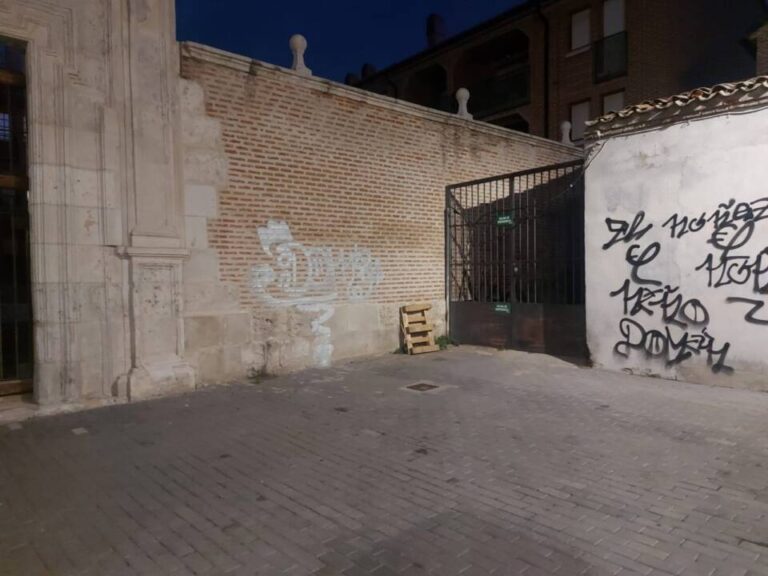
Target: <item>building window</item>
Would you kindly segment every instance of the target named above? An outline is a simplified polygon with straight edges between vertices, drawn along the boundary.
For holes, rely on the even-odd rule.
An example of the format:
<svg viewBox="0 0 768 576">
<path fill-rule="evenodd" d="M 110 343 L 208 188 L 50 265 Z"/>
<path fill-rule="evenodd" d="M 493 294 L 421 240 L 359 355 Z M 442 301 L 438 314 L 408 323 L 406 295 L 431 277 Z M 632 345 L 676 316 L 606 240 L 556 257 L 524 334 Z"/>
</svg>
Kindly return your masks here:
<svg viewBox="0 0 768 576">
<path fill-rule="evenodd" d="M 7 113 L 0 113 L 0 141 L 8 142 L 11 138 L 10 125 L 10 115 Z"/>
<path fill-rule="evenodd" d="M 603 37 L 608 37 L 625 31 L 625 4 L 624 0 L 605 0 L 603 4 Z"/>
<path fill-rule="evenodd" d="M 617 112 L 625 108 L 625 91 L 620 91 L 614 93 L 608 94 L 603 97 L 602 109 L 602 113 L 605 114 L 612 112 Z"/>
<path fill-rule="evenodd" d="M 601 82 L 626 75 L 628 66 L 628 49 L 627 34 L 625 24 L 625 0 L 603 0 L 603 37 L 594 45 L 594 68 L 595 82 Z"/>
<path fill-rule="evenodd" d="M 591 42 L 590 14 L 590 10 L 586 9 L 576 13 L 571 16 L 571 50 L 579 49 L 588 46 Z"/>
<path fill-rule="evenodd" d="M 588 100 L 571 105 L 570 118 L 572 126 L 572 141 L 578 141 L 583 139 L 586 125 L 586 122 L 591 118 L 591 109 L 590 102 Z"/>
</svg>

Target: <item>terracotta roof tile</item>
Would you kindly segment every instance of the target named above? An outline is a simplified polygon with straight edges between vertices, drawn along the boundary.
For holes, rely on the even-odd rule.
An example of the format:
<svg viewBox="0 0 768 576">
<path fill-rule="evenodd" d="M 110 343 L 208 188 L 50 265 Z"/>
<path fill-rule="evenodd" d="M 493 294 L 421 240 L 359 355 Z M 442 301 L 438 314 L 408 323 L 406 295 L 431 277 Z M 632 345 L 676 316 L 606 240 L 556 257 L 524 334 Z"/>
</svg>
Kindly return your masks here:
<svg viewBox="0 0 768 576">
<path fill-rule="evenodd" d="M 726 112 L 756 105 L 768 105 L 768 76 L 761 76 L 734 83 L 726 83 L 707 88 L 700 88 L 666 98 L 653 99 L 629 106 L 620 111 L 609 113 L 587 123 L 587 137 L 594 139 L 606 136 L 680 121 L 688 118 Z"/>
</svg>

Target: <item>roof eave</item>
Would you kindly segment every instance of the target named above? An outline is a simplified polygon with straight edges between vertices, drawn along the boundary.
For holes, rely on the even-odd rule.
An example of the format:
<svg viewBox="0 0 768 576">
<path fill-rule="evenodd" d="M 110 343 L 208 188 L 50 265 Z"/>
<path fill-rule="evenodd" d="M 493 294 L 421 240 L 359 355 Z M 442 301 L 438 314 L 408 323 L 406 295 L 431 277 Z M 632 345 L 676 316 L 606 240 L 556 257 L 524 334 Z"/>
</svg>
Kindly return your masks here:
<svg viewBox="0 0 768 576">
<path fill-rule="evenodd" d="M 661 98 L 630 106 L 619 112 L 614 112 L 589 122 L 585 134 L 586 140 L 595 141 L 614 136 L 657 129 L 676 123 L 749 110 L 768 107 L 768 76 L 758 76 L 741 82 L 717 85 L 711 88 L 702 88 L 667 98 Z"/>
</svg>

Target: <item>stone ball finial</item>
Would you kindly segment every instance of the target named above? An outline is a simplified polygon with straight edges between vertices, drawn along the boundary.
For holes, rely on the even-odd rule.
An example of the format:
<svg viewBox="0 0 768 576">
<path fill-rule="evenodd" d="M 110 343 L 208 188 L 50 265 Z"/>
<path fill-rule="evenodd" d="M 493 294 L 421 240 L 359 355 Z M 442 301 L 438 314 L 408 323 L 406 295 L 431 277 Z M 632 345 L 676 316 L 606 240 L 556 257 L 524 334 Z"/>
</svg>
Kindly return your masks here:
<svg viewBox="0 0 768 576">
<path fill-rule="evenodd" d="M 468 108 L 468 103 L 471 96 L 469 90 L 463 87 L 458 89 L 455 96 L 458 103 L 458 110 L 457 115 L 462 118 L 469 119 L 473 119 L 473 115 L 469 113 Z"/>
<path fill-rule="evenodd" d="M 572 123 L 566 120 L 561 123 L 561 143 L 568 145 L 574 145 L 571 137 L 572 131 Z"/>
<path fill-rule="evenodd" d="M 289 46 L 293 55 L 292 70 L 304 75 L 311 76 L 312 72 L 305 64 L 304 56 L 308 45 L 306 38 L 300 34 L 294 34 L 289 41 Z"/>
</svg>

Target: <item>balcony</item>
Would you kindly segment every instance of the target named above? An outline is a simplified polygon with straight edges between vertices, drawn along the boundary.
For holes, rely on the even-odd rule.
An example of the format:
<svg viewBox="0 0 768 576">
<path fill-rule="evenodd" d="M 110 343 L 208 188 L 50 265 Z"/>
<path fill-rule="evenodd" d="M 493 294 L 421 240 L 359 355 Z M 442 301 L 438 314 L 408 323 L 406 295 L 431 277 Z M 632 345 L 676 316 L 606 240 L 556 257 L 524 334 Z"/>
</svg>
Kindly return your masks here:
<svg viewBox="0 0 768 576">
<path fill-rule="evenodd" d="M 628 64 L 628 53 L 627 32 L 621 32 L 602 39 L 594 44 L 594 76 L 595 84 L 626 75 Z"/>
<path fill-rule="evenodd" d="M 477 119 L 499 112 L 513 109 L 530 103 L 530 65 L 521 65 L 494 76 L 483 80 L 469 87 L 471 95 L 470 110 Z"/>
</svg>

